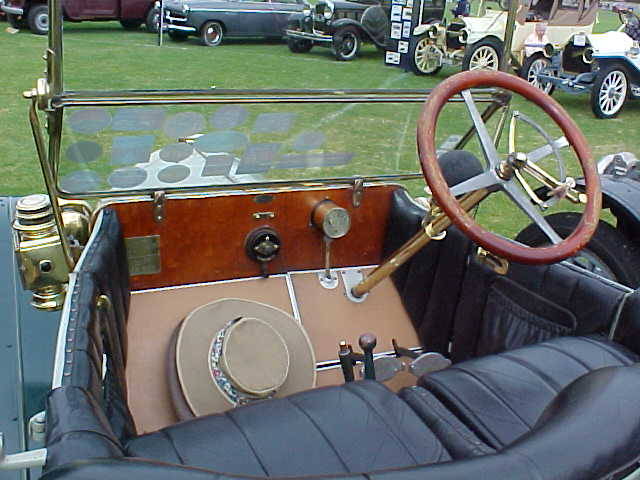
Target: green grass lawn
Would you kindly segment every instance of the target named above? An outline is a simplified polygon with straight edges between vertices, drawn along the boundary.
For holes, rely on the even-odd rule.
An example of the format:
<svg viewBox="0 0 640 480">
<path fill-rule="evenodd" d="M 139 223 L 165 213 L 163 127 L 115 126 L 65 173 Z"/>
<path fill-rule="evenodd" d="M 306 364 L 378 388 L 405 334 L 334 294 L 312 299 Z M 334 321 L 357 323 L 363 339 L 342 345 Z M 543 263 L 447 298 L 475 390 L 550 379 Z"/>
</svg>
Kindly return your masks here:
<svg viewBox="0 0 640 480">
<path fill-rule="evenodd" d="M 65 85 L 67 90 L 88 89 L 121 89 L 248 88 L 429 88 L 458 70 L 446 67 L 435 77 L 420 77 L 383 65 L 382 54 L 368 45 L 357 60 L 350 62 L 336 62 L 328 49 L 316 47 L 308 54 L 291 54 L 283 42 L 266 42 L 258 40 L 229 41 L 217 48 L 201 47 L 195 38 L 177 44 L 166 38 L 163 48 L 156 47 L 156 37 L 143 31 L 132 32 L 123 30 L 117 22 L 65 24 Z M 17 34 L 8 34 L 3 23 L 0 38 L 3 63 L 0 94 L 0 129 L 4 135 L 0 155 L 4 164 L 4 174 L 0 180 L 0 195 L 20 195 L 44 190 L 27 119 L 27 101 L 21 98 L 21 92 L 34 86 L 45 66 L 41 58 L 47 40 L 23 30 Z M 344 136 L 343 143 L 371 160 L 370 166 L 355 162 L 339 173 L 349 175 L 362 173 L 362 169 L 379 172 L 409 171 L 417 169 L 414 134 L 419 105 L 356 106 L 341 117 L 341 121 L 327 130 L 329 136 Z M 622 151 L 637 152 L 640 127 L 640 102 L 630 102 L 617 119 L 597 121 L 591 113 L 588 95 L 575 96 L 558 93 L 554 96 L 570 113 L 590 141 L 596 161 L 605 154 Z M 444 118 L 439 140 L 451 133 L 462 133 L 465 124 L 460 118 L 460 110 L 453 109 Z M 496 223 L 506 231 L 514 231 L 510 221 L 496 221 L 496 214 L 505 208 L 499 200 L 494 207 L 483 207 L 485 221 L 494 227 Z M 615 27 L 618 17 L 603 13 L 597 31 L 606 31 Z M 537 146 L 541 143 L 523 131 L 518 137 L 526 148 Z M 543 116 L 535 112 L 527 102 L 519 101 L 516 107 L 542 121 Z M 401 148 L 380 133 L 383 128 L 400 141 Z M 316 114 L 308 113 L 306 121 L 313 122 Z M 570 170 L 575 172 L 575 165 L 570 165 Z M 345 127 L 351 131 L 345 136 Z M 413 186 L 416 193 L 421 187 Z"/>
</svg>

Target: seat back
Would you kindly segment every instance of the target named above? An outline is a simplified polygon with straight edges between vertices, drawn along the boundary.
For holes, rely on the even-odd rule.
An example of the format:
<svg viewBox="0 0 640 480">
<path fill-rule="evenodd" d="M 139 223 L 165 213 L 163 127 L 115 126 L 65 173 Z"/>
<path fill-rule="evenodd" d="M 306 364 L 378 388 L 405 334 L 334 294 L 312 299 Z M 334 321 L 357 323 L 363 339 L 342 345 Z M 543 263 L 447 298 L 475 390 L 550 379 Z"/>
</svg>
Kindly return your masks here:
<svg viewBox="0 0 640 480">
<path fill-rule="evenodd" d="M 393 274 L 394 283 L 426 349 L 450 354 L 454 362 L 511 349 L 565 335 L 583 335 L 600 332 L 607 333 L 623 301 L 628 305 L 622 310 L 623 321 L 619 330 L 628 340 L 623 343 L 636 352 L 640 344 L 640 295 L 629 299 L 627 288 L 563 263 L 541 266 L 511 264 L 507 275 L 502 275 L 475 261 L 470 255 L 474 250 L 474 245 L 455 228 L 450 227 L 444 240 L 431 242 Z M 425 212 L 413 202 L 406 191 L 398 190 L 394 194 L 385 243 L 385 258 L 389 256 L 421 228 L 421 222 Z"/>
<path fill-rule="evenodd" d="M 471 259 L 466 273 L 459 304 L 455 314 L 451 355 L 454 363 L 474 357 L 505 351 L 567 335 L 607 334 L 629 289 L 563 263 L 540 266 L 531 266 L 512 263 L 506 276 L 501 275 Z"/>
<path fill-rule="evenodd" d="M 89 241 L 74 271 L 70 276 L 69 289 L 61 318 L 52 389 L 47 402 L 47 468 L 79 458 L 93 457 L 121 451 L 120 443 L 135 434 L 135 428 L 127 403 L 125 376 L 126 319 L 129 307 L 129 280 L 125 249 L 116 212 L 109 210 L 100 213 Z"/>
</svg>

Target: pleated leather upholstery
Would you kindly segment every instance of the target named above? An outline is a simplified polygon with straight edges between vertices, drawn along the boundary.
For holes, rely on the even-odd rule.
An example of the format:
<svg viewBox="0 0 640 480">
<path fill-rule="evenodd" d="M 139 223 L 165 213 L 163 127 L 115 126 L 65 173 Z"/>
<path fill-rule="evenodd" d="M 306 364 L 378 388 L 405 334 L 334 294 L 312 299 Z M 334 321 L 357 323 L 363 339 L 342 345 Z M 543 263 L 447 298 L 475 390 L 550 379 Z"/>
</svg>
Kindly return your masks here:
<svg viewBox="0 0 640 480">
<path fill-rule="evenodd" d="M 269 400 L 238 408 L 219 415 L 212 415 L 181 423 L 131 441 L 126 449 L 128 455 L 205 468 L 226 473 L 262 476 L 322 475 L 352 473 L 447 461 L 452 458 L 439 439 L 404 401 L 380 383 L 368 381 L 308 391 L 280 399 Z M 194 441 L 200 438 L 208 441 Z"/>
<path fill-rule="evenodd" d="M 603 367 L 631 365 L 639 360 L 638 355 L 617 344 L 608 341 L 603 337 L 594 335 L 583 337 L 562 337 L 500 354 L 479 358 L 456 364 L 450 368 L 422 377 L 420 384 L 432 393 L 473 431 L 495 449 L 504 447 L 531 430 L 544 410 L 563 388 L 583 375 Z"/>
</svg>

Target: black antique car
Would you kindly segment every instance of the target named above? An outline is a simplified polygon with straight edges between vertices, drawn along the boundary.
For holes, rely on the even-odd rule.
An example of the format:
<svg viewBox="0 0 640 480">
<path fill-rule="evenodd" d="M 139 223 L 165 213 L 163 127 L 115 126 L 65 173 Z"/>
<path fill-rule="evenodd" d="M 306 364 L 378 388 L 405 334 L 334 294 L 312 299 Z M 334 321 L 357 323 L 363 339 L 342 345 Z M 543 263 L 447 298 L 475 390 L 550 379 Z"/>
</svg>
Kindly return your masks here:
<svg viewBox="0 0 640 480">
<path fill-rule="evenodd" d="M 216 46 L 221 44 L 224 38 L 241 37 L 249 37 L 282 38 L 289 15 L 309 7 L 305 0 L 202 0 L 190 1 L 177 0 L 165 2 L 165 20 L 167 24 L 168 35 L 174 40 L 183 40 L 191 36 L 198 36 L 204 46 Z"/>
<path fill-rule="evenodd" d="M 346 1 L 342 0 L 320 0 L 315 6 L 313 10 L 305 11 L 301 14 L 292 15 L 286 34 L 289 48 L 293 53 L 303 53 L 309 51 L 315 44 L 330 47 L 337 59 L 345 61 L 352 60 L 356 57 L 363 42 L 370 42 L 380 49 L 386 48 L 390 32 L 390 25 L 391 7 L 390 2 L 379 2 L 375 0 Z M 432 20 L 439 20 L 443 17 L 444 7 L 443 2 L 433 3 L 428 1 L 419 3 L 423 10 L 423 15 Z"/>
<path fill-rule="evenodd" d="M 54 0 L 47 75 L 24 94 L 47 193 L 0 200 L 2 271 L 0 426 L 8 437 L 0 438 L 0 472 L 18 478 L 41 476 L 42 480 L 242 480 L 276 478 L 319 480 L 466 480 L 470 478 L 522 480 L 632 480 L 640 473 L 640 292 L 563 262 L 588 245 L 598 225 L 603 201 L 598 173 L 585 135 L 558 103 L 525 80 L 506 73 L 480 70 L 455 74 L 430 90 L 64 90 L 60 3 Z M 551 244 L 531 248 L 493 231 L 477 210 L 504 196 L 498 214 L 534 220 Z M 548 189 L 544 204 L 570 204 L 581 217 L 573 232 L 563 239 L 541 214 L 534 194 L 539 184 Z M 564 143 L 582 177 L 576 181 L 554 168 L 557 143 Z M 511 108 L 513 97 L 537 119 L 531 130 Z M 383 161 L 402 147 L 407 155 L 393 170 Z M 457 128 L 461 134 L 440 154 L 435 146 Z M 416 146 L 406 133 L 411 119 L 418 117 Z M 27 297 L 42 316 L 25 315 Z M 423 193 L 427 180 L 428 197 L 413 197 L 411 182 Z M 364 134 L 368 123 L 378 126 L 375 138 Z"/>
</svg>

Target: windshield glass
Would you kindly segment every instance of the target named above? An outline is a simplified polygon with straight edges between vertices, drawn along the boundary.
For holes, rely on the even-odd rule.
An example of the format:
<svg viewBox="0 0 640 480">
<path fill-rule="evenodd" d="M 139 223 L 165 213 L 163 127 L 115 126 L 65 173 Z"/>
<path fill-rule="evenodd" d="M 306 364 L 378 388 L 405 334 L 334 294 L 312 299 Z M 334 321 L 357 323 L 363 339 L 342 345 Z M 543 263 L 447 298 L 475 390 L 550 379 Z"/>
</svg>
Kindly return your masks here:
<svg viewBox="0 0 640 480">
<path fill-rule="evenodd" d="M 65 107 L 61 152 L 58 171 L 58 189 L 66 194 L 130 192 L 212 186 L 224 186 L 281 181 L 348 179 L 355 175 L 363 177 L 420 174 L 415 137 L 415 125 L 422 106 L 423 95 L 403 102 L 351 103 L 238 103 L 230 104 L 94 107 Z M 447 126 L 437 138 L 438 145 L 445 149 L 452 148 L 470 126 L 469 120 L 459 121 L 464 108 L 459 104 L 451 106 L 441 123 Z M 489 102 L 492 98 L 484 91 L 478 91 L 477 102 Z"/>
<path fill-rule="evenodd" d="M 420 104 L 352 104 L 192 105 L 66 109 L 58 182 L 60 190 L 70 194 L 88 192 L 138 190 L 254 183 L 279 180 L 319 179 L 351 176 L 356 172 L 361 176 L 419 172 L 413 131 Z"/>
</svg>

